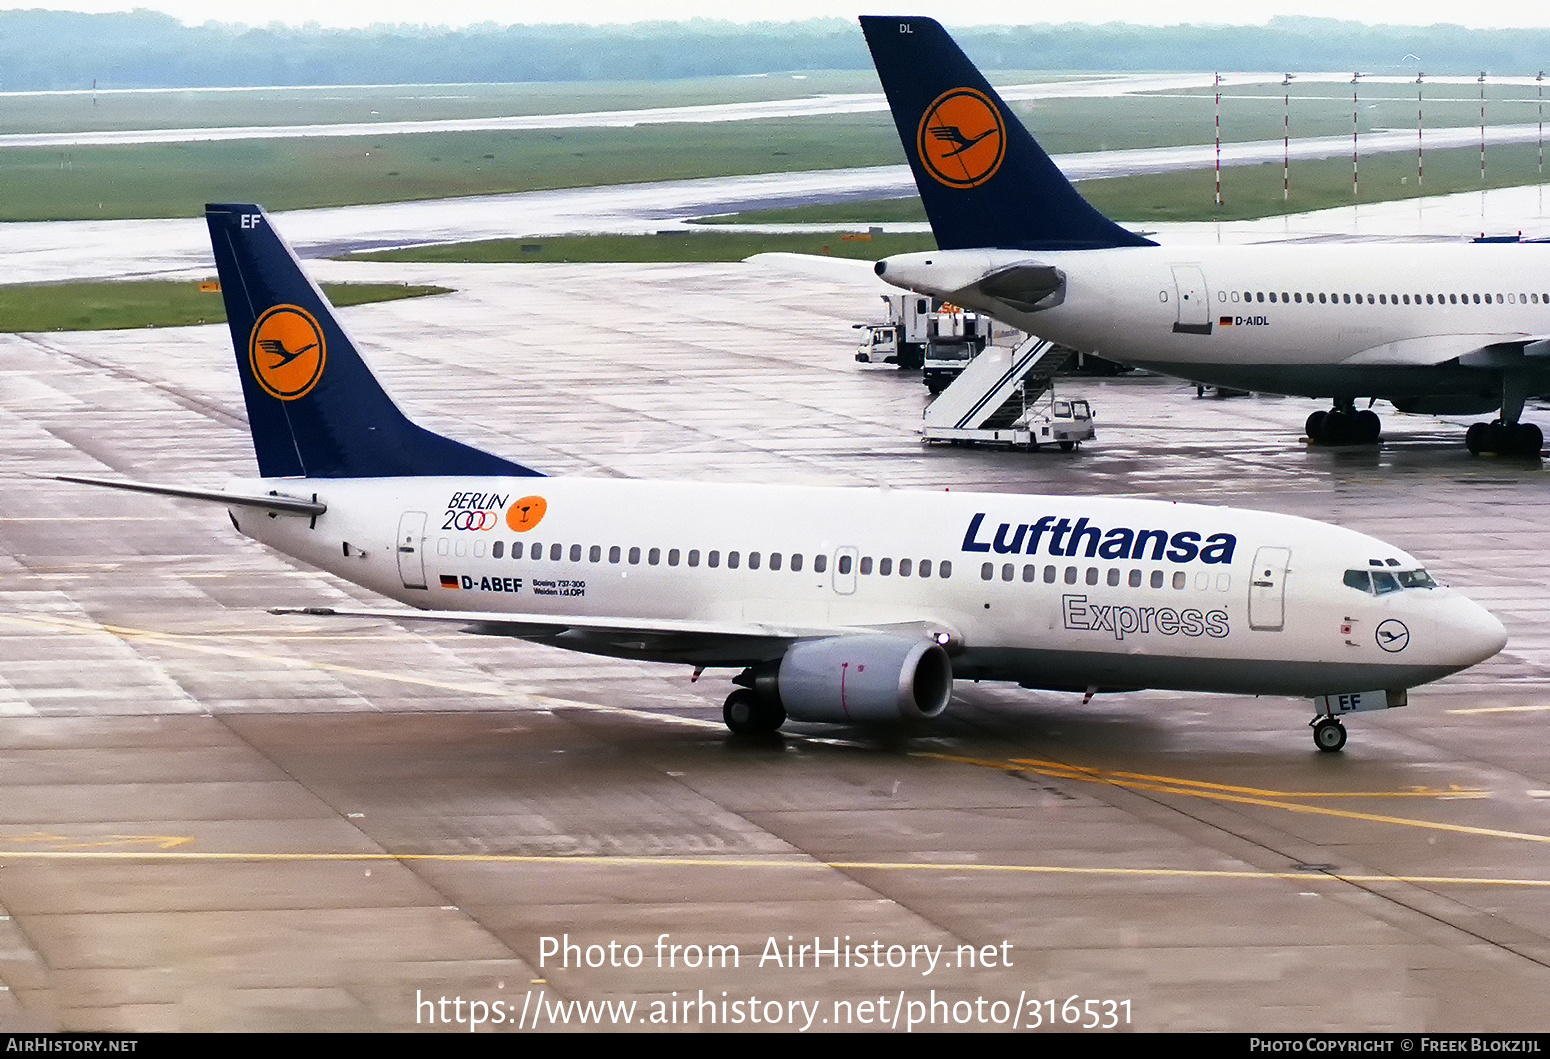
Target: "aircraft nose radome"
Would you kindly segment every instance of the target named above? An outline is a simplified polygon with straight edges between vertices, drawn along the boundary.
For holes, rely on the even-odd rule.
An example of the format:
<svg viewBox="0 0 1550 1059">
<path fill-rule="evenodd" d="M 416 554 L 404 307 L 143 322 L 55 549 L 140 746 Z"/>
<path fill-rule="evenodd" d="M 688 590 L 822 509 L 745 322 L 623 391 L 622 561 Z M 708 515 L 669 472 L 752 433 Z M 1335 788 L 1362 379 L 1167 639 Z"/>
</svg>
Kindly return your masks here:
<svg viewBox="0 0 1550 1059">
<path fill-rule="evenodd" d="M 1462 666 L 1471 666 L 1491 658 L 1505 647 L 1508 638 L 1504 624 L 1487 610 L 1473 601 L 1460 597 L 1457 604 L 1442 624 L 1443 641 L 1449 645 Z"/>
</svg>

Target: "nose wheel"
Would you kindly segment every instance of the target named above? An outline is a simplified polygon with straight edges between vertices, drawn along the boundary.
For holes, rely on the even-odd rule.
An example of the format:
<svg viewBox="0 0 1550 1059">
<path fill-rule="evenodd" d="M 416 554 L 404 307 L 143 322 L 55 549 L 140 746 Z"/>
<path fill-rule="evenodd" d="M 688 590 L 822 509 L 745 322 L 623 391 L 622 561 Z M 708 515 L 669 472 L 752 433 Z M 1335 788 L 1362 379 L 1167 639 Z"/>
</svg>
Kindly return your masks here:
<svg viewBox="0 0 1550 1059">
<path fill-rule="evenodd" d="M 1311 722 L 1315 743 L 1320 751 L 1330 753 L 1341 751 L 1347 742 L 1347 732 L 1343 724 L 1333 717 L 1322 716 Z"/>
</svg>

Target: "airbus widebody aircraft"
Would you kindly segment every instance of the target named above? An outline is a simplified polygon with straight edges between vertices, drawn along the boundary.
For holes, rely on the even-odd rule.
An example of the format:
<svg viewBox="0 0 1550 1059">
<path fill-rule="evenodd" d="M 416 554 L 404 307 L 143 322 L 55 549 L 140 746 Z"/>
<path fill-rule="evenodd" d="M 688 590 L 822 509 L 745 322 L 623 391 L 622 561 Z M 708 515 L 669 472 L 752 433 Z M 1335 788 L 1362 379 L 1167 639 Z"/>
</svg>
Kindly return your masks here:
<svg viewBox="0 0 1550 1059">
<path fill-rule="evenodd" d="M 737 671 L 723 713 L 733 732 L 772 731 L 785 721 L 876 722 L 934 718 L 948 708 L 955 679 L 1010 681 L 1028 687 L 1094 692 L 1154 688 L 1313 697 L 1318 747 L 1338 751 L 1345 741 L 1342 713 L 1404 704 L 1407 689 L 1488 659 L 1506 642 L 1502 624 L 1470 599 L 1436 584 L 1413 556 L 1361 533 L 1282 514 L 1144 500 L 559 478 L 429 432 L 406 418 L 380 386 L 317 289 L 257 205 L 211 205 L 206 210 L 261 476 L 219 490 L 71 479 L 223 503 L 240 533 L 408 606 L 395 609 L 311 611 L 455 623 L 582 652 Z"/>
<path fill-rule="evenodd" d="M 897 286 L 946 299 L 1065 345 L 1201 383 L 1333 400 L 1333 408 L 1308 417 L 1308 437 L 1327 443 L 1372 443 L 1380 438 L 1379 416 L 1355 405 L 1358 398 L 1387 399 L 1402 411 L 1475 414 L 1501 409 L 1496 421 L 1473 424 L 1465 438 L 1471 452 L 1539 454 L 1544 440 L 1539 427 L 1519 421 L 1526 398 L 1550 391 L 1550 245 L 1521 243 L 1253 245 L 1159 245 L 1110 221 L 1084 200 L 940 25 L 924 17 L 862 17 L 861 22 L 940 251 L 896 256 L 877 263 L 876 274 Z"/>
</svg>

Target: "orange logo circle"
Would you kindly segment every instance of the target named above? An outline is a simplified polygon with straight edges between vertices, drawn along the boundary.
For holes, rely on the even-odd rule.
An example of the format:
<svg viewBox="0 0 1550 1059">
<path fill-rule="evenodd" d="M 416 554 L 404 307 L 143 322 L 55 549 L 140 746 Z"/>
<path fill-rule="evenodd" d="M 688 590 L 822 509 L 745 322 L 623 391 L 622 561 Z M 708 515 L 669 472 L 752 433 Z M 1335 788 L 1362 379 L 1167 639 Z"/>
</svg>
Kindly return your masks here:
<svg viewBox="0 0 1550 1059">
<path fill-rule="evenodd" d="M 259 317 L 250 336 L 250 366 L 253 376 L 266 392 L 283 401 L 295 400 L 308 394 L 322 377 L 326 356 L 326 346 L 323 334 L 315 318 L 304 309 L 291 305 L 278 305 L 270 308 Z"/>
<path fill-rule="evenodd" d="M 509 528 L 516 533 L 526 532 L 536 527 L 546 514 L 547 506 L 545 499 L 539 496 L 529 496 L 514 501 L 506 510 L 506 521 Z"/>
<path fill-rule="evenodd" d="M 926 110 L 918 130 L 918 154 L 925 169 L 939 182 L 950 187 L 964 189 L 976 187 L 989 180 L 998 170 L 1006 152 L 1006 127 L 998 108 L 981 92 L 968 88 L 957 88 L 942 94 Z"/>
</svg>

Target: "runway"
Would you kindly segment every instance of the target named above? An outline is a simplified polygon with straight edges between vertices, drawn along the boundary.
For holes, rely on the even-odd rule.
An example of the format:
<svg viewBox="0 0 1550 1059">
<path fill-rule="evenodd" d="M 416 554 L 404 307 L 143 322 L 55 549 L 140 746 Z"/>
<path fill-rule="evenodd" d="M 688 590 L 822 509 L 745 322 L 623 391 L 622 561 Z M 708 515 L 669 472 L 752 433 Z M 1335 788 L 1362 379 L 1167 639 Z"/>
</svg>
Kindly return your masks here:
<svg viewBox="0 0 1550 1059">
<path fill-rule="evenodd" d="M 30 478 L 55 471 L 217 485 L 253 464 L 224 328 L 0 337 L 0 762 L 0 1027 L 9 1030 L 470 1029 L 700 1029 L 1539 1030 L 1550 976 L 1549 765 L 1542 750 L 1550 688 L 1544 479 L 1540 465 L 1467 456 L 1458 424 L 1387 413 L 1381 449 L 1309 450 L 1297 438 L 1311 402 L 1272 398 L 1197 401 L 1190 386 L 1156 378 L 1070 383 L 1095 402 L 1100 439 L 1073 456 L 922 447 L 913 435 L 926 394 L 918 379 L 852 361 L 853 323 L 878 317 L 875 296 L 749 266 L 453 266 L 315 262 L 318 278 L 437 281 L 457 294 L 350 309 L 341 314 L 403 405 L 430 426 L 554 473 L 1142 496 L 1263 507 L 1338 522 L 1397 543 L 1503 618 L 1512 640 L 1496 660 L 1412 694 L 1409 708 L 1354 718 L 1343 755 L 1315 751 L 1303 702 L 1149 692 L 1096 698 L 961 685 L 945 721 L 911 734 L 794 725 L 776 742 L 735 741 L 719 724 L 727 674 L 602 660 L 448 630 L 268 615 L 268 606 L 371 601 L 357 590 L 290 563 L 232 532 L 220 510 Z"/>
<path fill-rule="evenodd" d="M 694 218 L 817 203 L 913 195 L 914 183 L 907 167 L 900 165 L 669 181 L 279 212 L 274 215 L 302 256 L 325 256 L 396 246 L 585 233 L 645 234 L 695 228 Z M 1520 187 L 1399 201 L 1367 203 L 1292 216 L 1223 223 L 1162 223 L 1146 230 L 1160 242 L 1181 244 L 1279 241 L 1293 239 L 1460 239 L 1484 234 L 1550 238 L 1543 187 Z M 196 203 L 185 218 L 127 220 L 0 223 L 0 270 L 12 283 L 59 282 L 78 279 L 159 278 L 209 266 L 207 235 Z M 1073 180 L 1208 168 L 1213 162 L 1212 144 L 1063 155 L 1055 160 Z M 1223 145 L 1224 166 L 1280 162 L 1284 145 L 1277 140 Z M 1337 136 L 1292 140 L 1292 158 L 1345 157 L 1350 141 Z M 1363 155 L 1415 150 L 1412 132 L 1372 132 L 1363 141 Z M 1477 129 L 1428 129 L 1428 150 L 1477 143 Z M 1534 124 L 1489 129 L 1492 144 L 1531 142 L 1538 133 Z M 760 225 L 760 231 L 835 230 L 835 225 Z M 925 224 L 890 224 L 889 230 L 926 230 Z"/>
</svg>

